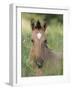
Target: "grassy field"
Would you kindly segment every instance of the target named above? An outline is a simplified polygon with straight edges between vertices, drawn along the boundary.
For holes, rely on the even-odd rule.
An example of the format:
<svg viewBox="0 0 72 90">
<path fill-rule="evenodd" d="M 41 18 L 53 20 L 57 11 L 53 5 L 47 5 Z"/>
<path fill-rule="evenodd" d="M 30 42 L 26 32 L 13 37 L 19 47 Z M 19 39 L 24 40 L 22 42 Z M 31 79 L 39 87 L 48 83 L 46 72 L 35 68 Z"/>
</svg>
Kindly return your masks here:
<svg viewBox="0 0 72 90">
<path fill-rule="evenodd" d="M 44 18 L 46 16 L 41 15 L 43 16 L 33 14 L 33 15 L 22 13 L 21 17 L 22 19 L 22 23 L 21 38 L 21 75 L 22 77 L 27 76 L 34 76 L 34 74 L 35 74 L 33 69 L 32 68 L 29 63 L 29 53 L 32 46 L 31 39 L 31 34 L 32 32 L 30 24 L 30 20 L 31 18 L 40 19 L 40 20 Z M 52 19 L 48 25 L 46 32 L 45 32 L 47 36 L 48 46 L 50 48 L 54 50 L 52 51 L 59 52 L 63 51 L 63 24 L 59 22 L 55 17 L 54 19 Z M 51 73 L 51 69 L 45 68 L 44 71 L 45 75 L 62 75 L 63 73 L 63 59 L 61 62 L 62 66 L 61 67 L 57 66 L 59 67 L 57 68 L 61 68 L 61 72 L 57 73 L 59 72 L 53 73 L 54 69 L 55 68 L 51 68 L 53 69 Z"/>
</svg>

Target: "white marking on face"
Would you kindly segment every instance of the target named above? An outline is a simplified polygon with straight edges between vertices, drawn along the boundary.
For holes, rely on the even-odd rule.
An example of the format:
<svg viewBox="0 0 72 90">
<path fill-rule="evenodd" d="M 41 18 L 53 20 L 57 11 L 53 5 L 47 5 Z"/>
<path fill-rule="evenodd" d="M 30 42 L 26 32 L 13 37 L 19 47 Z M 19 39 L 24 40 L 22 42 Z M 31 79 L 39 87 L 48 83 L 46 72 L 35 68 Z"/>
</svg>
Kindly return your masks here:
<svg viewBox="0 0 72 90">
<path fill-rule="evenodd" d="M 42 35 L 41 33 L 37 33 L 37 38 L 40 39 Z"/>
</svg>

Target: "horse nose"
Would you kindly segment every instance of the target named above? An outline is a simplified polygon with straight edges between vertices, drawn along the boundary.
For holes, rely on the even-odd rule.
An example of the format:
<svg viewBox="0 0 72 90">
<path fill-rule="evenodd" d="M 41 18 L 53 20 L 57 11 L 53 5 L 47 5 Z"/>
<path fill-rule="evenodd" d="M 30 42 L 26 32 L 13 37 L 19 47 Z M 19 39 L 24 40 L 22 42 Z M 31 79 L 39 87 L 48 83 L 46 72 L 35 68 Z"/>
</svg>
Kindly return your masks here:
<svg viewBox="0 0 72 90">
<path fill-rule="evenodd" d="M 37 64 L 38 68 L 42 68 L 43 67 L 43 63 L 44 61 L 40 58 L 39 57 L 36 61 L 36 66 Z"/>
</svg>

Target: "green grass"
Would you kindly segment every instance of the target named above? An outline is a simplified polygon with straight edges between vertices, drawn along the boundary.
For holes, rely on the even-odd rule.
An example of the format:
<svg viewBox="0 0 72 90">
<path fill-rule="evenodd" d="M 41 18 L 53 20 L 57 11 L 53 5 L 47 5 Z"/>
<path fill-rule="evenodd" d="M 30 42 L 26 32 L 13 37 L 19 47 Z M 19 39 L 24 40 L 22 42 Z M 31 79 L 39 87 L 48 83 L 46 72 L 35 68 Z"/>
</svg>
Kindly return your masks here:
<svg viewBox="0 0 72 90">
<path fill-rule="evenodd" d="M 22 77 L 27 76 L 34 76 L 35 74 L 35 73 L 30 64 L 29 63 L 29 53 L 32 46 L 31 39 L 31 32 L 32 34 L 29 20 L 26 20 L 23 16 L 24 21 L 24 25 L 26 26 L 22 26 L 21 35 L 21 75 Z M 49 48 L 53 49 L 53 51 L 57 52 L 61 52 L 63 48 L 63 25 L 60 23 L 55 19 L 51 20 L 51 22 L 48 26 L 46 32 L 47 36 L 48 46 Z M 44 68 L 44 75 L 62 75 L 63 73 L 63 60 L 61 60 L 61 67 L 59 64 L 57 68 L 56 70 L 55 65 L 53 68 L 51 64 L 53 63 L 49 62 L 48 62 L 50 66 L 49 68 L 45 67 L 47 68 Z M 59 69 L 61 69 L 61 70 L 59 73 L 57 69 L 61 68 Z M 56 73 L 53 73 L 54 72 Z"/>
</svg>

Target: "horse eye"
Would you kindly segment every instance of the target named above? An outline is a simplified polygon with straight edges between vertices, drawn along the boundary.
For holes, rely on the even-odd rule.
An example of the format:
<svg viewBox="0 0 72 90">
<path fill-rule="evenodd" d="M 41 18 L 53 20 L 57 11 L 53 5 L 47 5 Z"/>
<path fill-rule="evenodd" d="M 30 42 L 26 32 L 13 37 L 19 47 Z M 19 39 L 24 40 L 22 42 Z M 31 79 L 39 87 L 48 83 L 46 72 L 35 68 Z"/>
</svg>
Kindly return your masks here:
<svg viewBox="0 0 72 90">
<path fill-rule="evenodd" d="M 47 43 L 47 40 L 44 40 L 44 43 Z"/>
<path fill-rule="evenodd" d="M 33 43 L 34 41 L 32 38 L 31 42 Z"/>
</svg>

